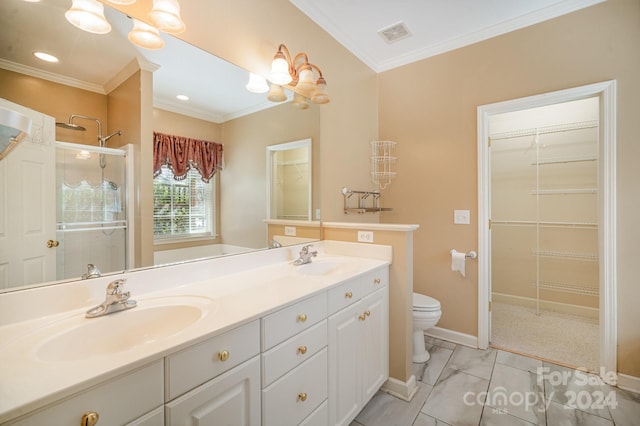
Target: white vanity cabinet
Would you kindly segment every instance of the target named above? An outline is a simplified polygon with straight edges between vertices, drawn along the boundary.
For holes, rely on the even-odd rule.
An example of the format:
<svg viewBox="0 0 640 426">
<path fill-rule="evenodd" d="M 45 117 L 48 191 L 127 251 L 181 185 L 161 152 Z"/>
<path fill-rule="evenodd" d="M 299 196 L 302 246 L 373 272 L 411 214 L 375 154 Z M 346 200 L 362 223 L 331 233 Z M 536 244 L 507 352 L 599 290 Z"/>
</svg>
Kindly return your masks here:
<svg viewBox="0 0 640 426">
<path fill-rule="evenodd" d="M 322 405 L 326 404 L 327 392 L 327 293 L 321 293 L 262 318 L 263 347 L 262 362 L 262 426 L 276 426 L 297 425 L 304 422 L 309 425 L 321 424 L 326 425 L 326 410 L 322 410 Z"/>
<path fill-rule="evenodd" d="M 343 303 L 334 303 L 328 319 L 328 333 L 329 425 L 348 425 L 388 378 L 388 269 L 384 266 L 355 279 L 349 281 L 329 291 L 334 293 L 334 300 Z"/>
<path fill-rule="evenodd" d="M 163 424 L 162 408 L 163 398 L 163 364 L 161 359 L 141 368 L 107 381 L 69 398 L 57 402 L 53 405 L 44 408 L 7 424 L 24 426 L 29 425 L 37 426 L 44 425 L 75 426 L 80 425 L 84 415 L 97 419 L 97 423 L 87 423 L 100 425 L 134 425 L 159 426 Z"/>
<path fill-rule="evenodd" d="M 254 425 L 260 423 L 261 404 L 260 399 L 260 322 L 256 320 L 169 356 L 165 358 L 166 386 L 166 425 L 185 425 L 189 424 L 212 425 Z"/>
</svg>

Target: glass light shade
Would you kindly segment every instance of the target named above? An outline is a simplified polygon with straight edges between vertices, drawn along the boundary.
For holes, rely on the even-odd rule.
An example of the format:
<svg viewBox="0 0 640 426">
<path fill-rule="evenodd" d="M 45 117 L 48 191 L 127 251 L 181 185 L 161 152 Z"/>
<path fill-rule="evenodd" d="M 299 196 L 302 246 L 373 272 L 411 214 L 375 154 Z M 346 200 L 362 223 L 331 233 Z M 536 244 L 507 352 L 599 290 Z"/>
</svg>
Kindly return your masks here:
<svg viewBox="0 0 640 426">
<path fill-rule="evenodd" d="M 149 15 L 151 22 L 160 30 L 172 34 L 178 34 L 184 32 L 186 28 L 185 25 L 180 16 L 180 7 L 177 0 L 153 0 L 153 7 Z"/>
<path fill-rule="evenodd" d="M 303 96 L 310 97 L 314 90 L 316 86 L 314 79 L 314 75 L 311 69 L 307 68 L 306 69 L 302 69 L 299 75 L 299 80 L 296 86 L 296 88 L 299 92 L 303 94 Z"/>
<path fill-rule="evenodd" d="M 269 80 L 273 83 L 277 85 L 284 85 L 288 84 L 293 80 L 289 72 L 289 65 L 284 56 L 280 51 L 275 56 L 272 64 L 271 71 L 269 76 Z"/>
<path fill-rule="evenodd" d="M 96 34 L 105 34 L 111 32 L 111 26 L 104 16 L 104 5 L 96 0 L 73 0 L 71 8 L 65 13 L 66 19 L 73 25 L 85 31 Z"/>
<path fill-rule="evenodd" d="M 317 81 L 315 90 L 311 98 L 311 101 L 316 104 L 324 104 L 330 101 L 327 87 L 326 82 L 322 76 Z"/>
<path fill-rule="evenodd" d="M 130 5 L 135 3 L 137 1 L 135 0 L 108 0 L 110 3 L 122 5 Z"/>
<path fill-rule="evenodd" d="M 282 86 L 275 84 L 271 84 L 269 93 L 268 94 L 267 99 L 274 102 L 281 102 L 286 100 L 287 98 L 282 87 Z"/>
<path fill-rule="evenodd" d="M 293 99 L 293 105 L 298 109 L 304 110 L 309 108 L 309 103 L 307 98 L 306 98 L 302 95 L 298 93 L 295 93 Z"/>
<path fill-rule="evenodd" d="M 140 47 L 152 50 L 156 50 L 161 48 L 164 46 L 164 42 L 160 36 L 158 29 L 136 19 L 133 19 L 133 28 L 128 35 L 128 39 L 134 44 Z"/>
<path fill-rule="evenodd" d="M 252 93 L 265 93 L 269 90 L 269 86 L 266 81 L 264 77 L 257 75 L 251 72 L 249 76 L 249 81 L 246 86 L 247 90 Z"/>
</svg>

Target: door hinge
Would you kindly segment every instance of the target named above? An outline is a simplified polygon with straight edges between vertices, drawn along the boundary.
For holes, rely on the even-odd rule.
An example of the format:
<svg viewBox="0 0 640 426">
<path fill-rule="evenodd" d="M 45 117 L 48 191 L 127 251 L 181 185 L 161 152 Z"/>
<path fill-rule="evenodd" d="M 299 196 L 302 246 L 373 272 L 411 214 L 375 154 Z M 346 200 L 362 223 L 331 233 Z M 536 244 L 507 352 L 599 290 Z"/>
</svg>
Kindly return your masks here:
<svg viewBox="0 0 640 426">
<path fill-rule="evenodd" d="M 490 218 L 488 221 L 488 226 L 490 230 L 492 226 L 492 221 Z"/>
<path fill-rule="evenodd" d="M 489 301 L 488 308 L 489 306 L 489 312 L 493 311 L 492 310 L 492 301 Z"/>
<path fill-rule="evenodd" d="M 491 139 L 489 136 L 487 140 L 488 142 L 488 147 L 491 148 Z"/>
</svg>

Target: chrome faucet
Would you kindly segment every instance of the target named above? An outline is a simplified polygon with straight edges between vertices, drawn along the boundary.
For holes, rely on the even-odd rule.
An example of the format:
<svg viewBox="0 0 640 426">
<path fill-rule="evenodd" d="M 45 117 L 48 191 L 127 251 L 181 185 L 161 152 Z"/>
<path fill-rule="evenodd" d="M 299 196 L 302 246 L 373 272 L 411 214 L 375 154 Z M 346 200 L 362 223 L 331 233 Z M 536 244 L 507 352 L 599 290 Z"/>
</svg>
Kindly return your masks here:
<svg viewBox="0 0 640 426">
<path fill-rule="evenodd" d="M 300 257 L 293 262 L 294 265 L 301 265 L 311 263 L 311 261 L 312 257 L 316 257 L 317 255 L 317 251 L 310 252 L 309 249 L 313 246 L 311 244 L 303 246 L 300 252 Z"/>
<path fill-rule="evenodd" d="M 282 247 L 282 244 L 276 240 L 275 239 L 271 239 L 269 242 L 269 248 L 278 248 Z"/>
<path fill-rule="evenodd" d="M 130 292 L 123 292 L 122 288 L 126 282 L 126 279 L 118 279 L 108 284 L 106 291 L 106 297 L 104 302 L 87 311 L 85 316 L 88 318 L 93 318 L 136 307 L 138 303 L 134 300 L 130 300 Z"/>
<path fill-rule="evenodd" d="M 101 273 L 97 266 L 93 264 L 87 264 L 87 272 L 81 276 L 82 280 L 87 279 L 101 277 Z"/>
</svg>

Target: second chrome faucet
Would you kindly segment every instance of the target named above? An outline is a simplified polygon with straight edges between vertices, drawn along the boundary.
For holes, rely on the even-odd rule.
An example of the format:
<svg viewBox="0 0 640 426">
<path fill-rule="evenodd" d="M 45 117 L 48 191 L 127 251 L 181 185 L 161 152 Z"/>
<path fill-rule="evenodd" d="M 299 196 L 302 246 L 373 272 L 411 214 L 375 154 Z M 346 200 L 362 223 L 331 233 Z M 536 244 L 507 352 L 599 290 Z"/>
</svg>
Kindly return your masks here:
<svg viewBox="0 0 640 426">
<path fill-rule="evenodd" d="M 312 257 L 316 257 L 317 255 L 317 251 L 310 252 L 310 248 L 313 246 L 310 244 L 302 247 L 300 253 L 300 257 L 293 262 L 294 265 L 302 265 L 306 264 L 311 263 Z"/>
</svg>

